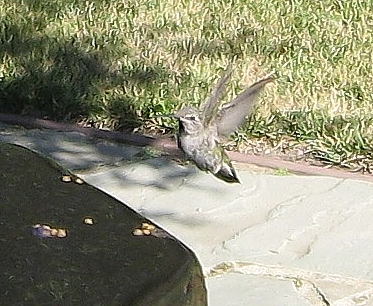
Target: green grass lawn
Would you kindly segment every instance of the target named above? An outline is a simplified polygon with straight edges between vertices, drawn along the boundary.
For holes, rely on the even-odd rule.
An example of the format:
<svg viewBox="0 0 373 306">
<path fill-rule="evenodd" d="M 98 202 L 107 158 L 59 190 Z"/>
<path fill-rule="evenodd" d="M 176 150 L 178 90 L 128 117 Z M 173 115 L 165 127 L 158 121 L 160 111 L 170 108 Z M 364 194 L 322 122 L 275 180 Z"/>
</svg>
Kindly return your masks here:
<svg viewBox="0 0 373 306">
<path fill-rule="evenodd" d="M 274 85 L 268 86 L 246 126 L 232 136 L 231 147 L 243 149 L 256 138 L 273 147 L 306 147 L 309 156 L 330 164 L 370 170 L 372 159 L 373 89 L 372 85 L 373 65 L 373 0 L 273 1 L 162 0 L 90 1 L 66 0 L 45 1 L 31 0 L 0 0 L 0 111 L 18 113 L 66 121 L 88 120 L 114 128 L 122 127 L 127 130 L 154 130 L 170 133 L 176 125 L 169 119 L 148 119 L 153 116 L 169 113 L 185 104 L 199 104 L 211 90 L 229 63 L 233 63 L 234 73 L 225 101 L 227 101 L 252 82 L 274 71 L 278 79 Z"/>
</svg>

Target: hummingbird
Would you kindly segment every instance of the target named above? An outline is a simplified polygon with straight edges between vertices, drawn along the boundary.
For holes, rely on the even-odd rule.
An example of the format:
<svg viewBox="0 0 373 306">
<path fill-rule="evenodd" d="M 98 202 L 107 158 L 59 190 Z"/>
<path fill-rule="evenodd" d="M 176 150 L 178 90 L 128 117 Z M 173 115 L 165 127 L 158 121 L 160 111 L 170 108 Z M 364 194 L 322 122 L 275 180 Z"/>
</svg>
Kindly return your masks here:
<svg viewBox="0 0 373 306">
<path fill-rule="evenodd" d="M 231 76 L 232 70 L 230 66 L 227 71 L 219 81 L 209 97 L 200 108 L 187 106 L 177 111 L 173 116 L 178 119 L 179 126 L 179 130 L 177 138 L 178 146 L 190 160 L 194 162 L 199 169 L 212 173 L 216 177 L 228 183 L 240 183 L 239 179 L 230 159 L 221 144 L 222 140 L 244 124 L 246 118 L 251 112 L 255 102 L 261 91 L 266 84 L 274 80 L 271 75 L 254 83 L 230 102 L 223 104 L 220 108 L 218 102 L 226 88 L 228 82 Z"/>
</svg>

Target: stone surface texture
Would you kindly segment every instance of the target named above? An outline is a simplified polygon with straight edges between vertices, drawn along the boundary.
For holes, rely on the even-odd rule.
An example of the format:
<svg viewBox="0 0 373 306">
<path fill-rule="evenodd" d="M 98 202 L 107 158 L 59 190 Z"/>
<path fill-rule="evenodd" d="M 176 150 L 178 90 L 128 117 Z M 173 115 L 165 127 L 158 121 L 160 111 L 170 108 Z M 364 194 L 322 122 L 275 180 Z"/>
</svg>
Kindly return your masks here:
<svg viewBox="0 0 373 306">
<path fill-rule="evenodd" d="M 194 250 L 204 268 L 211 306 L 242 305 L 276 305 L 299 306 L 307 305 L 338 306 L 373 305 L 373 183 L 342 178 L 290 175 L 276 175 L 276 171 L 240 164 L 235 164 L 242 184 L 227 184 L 197 169 L 192 165 L 179 165 L 168 157 L 153 157 L 140 148 L 89 138 L 80 133 L 43 130 L 28 130 L 0 124 L 0 140 L 23 145 L 51 157 L 91 184 L 114 196 L 169 231 Z"/>
</svg>

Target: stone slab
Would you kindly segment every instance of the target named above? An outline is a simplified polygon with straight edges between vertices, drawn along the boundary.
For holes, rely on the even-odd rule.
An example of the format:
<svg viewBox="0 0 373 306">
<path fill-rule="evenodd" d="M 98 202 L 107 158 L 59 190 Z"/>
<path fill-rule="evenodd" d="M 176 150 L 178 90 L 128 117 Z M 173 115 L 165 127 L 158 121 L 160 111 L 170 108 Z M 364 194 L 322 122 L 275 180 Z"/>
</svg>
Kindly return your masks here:
<svg viewBox="0 0 373 306">
<path fill-rule="evenodd" d="M 77 173 L 90 183 L 126 203 L 134 209 L 165 228 L 194 250 L 203 265 L 212 306 L 235 305 L 305 305 L 340 306 L 373 305 L 373 285 L 372 281 L 373 247 L 373 185 L 368 182 L 339 178 L 292 175 L 280 176 L 271 174 L 267 171 L 236 164 L 242 185 L 225 184 L 191 166 L 182 166 L 165 157 L 142 160 L 129 158 L 111 162 L 100 156 L 101 167 L 95 167 L 96 143 L 86 140 L 92 156 L 92 167 L 84 168 L 84 154 L 63 156 L 60 162 L 73 165 Z M 45 146 L 35 145 L 35 139 L 30 137 L 30 143 L 48 152 L 48 139 L 52 137 L 58 140 L 60 134 L 42 131 L 50 136 L 45 136 Z M 9 134 L 8 141 L 15 141 L 17 132 L 6 130 Z M 79 143 L 72 142 L 72 153 L 75 145 L 79 149 Z M 126 146 L 116 145 L 122 150 L 126 150 Z M 105 148 L 100 152 L 105 156 Z M 48 154 L 53 155 L 53 149 Z"/>
<path fill-rule="evenodd" d="M 161 228 L 118 201 L 81 180 L 56 164 L 51 160 L 22 147 L 0 142 L 0 271 L 0 305 L 131 305 L 135 306 L 150 305 L 207 305 L 206 292 L 201 268 L 195 256 L 187 247 Z"/>
</svg>

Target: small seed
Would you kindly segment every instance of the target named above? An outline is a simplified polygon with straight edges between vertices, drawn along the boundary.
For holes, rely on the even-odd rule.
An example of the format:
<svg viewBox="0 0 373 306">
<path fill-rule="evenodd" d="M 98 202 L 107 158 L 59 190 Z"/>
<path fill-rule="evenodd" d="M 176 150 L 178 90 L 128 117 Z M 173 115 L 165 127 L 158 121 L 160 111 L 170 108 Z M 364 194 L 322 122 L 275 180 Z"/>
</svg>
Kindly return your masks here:
<svg viewBox="0 0 373 306">
<path fill-rule="evenodd" d="M 63 175 L 65 176 L 62 176 L 61 180 L 64 182 L 71 182 L 72 180 L 71 176 L 67 175 Z"/>
<path fill-rule="evenodd" d="M 77 184 L 84 184 L 84 181 L 82 179 L 78 178 L 76 178 L 74 182 Z"/>
<path fill-rule="evenodd" d="M 94 223 L 93 219 L 91 218 L 85 218 L 84 220 L 84 224 L 91 225 L 95 224 Z"/>
<path fill-rule="evenodd" d="M 143 229 L 154 230 L 155 228 L 155 226 L 151 224 L 147 223 L 142 223 L 142 224 L 141 228 Z"/>
<path fill-rule="evenodd" d="M 51 230 L 51 227 L 48 225 L 42 225 L 41 227 L 45 230 Z"/>
<path fill-rule="evenodd" d="M 155 230 L 156 227 L 153 225 L 151 224 L 146 228 L 151 231 Z"/>
<path fill-rule="evenodd" d="M 62 238 L 63 238 L 67 236 L 67 233 L 65 229 L 58 229 L 57 237 Z"/>
<path fill-rule="evenodd" d="M 142 229 L 143 234 L 146 235 L 150 235 L 151 231 L 150 233 L 150 230 L 146 229 Z"/>
<path fill-rule="evenodd" d="M 138 228 L 135 228 L 132 232 L 133 235 L 138 236 L 144 235 L 142 230 Z"/>
</svg>

